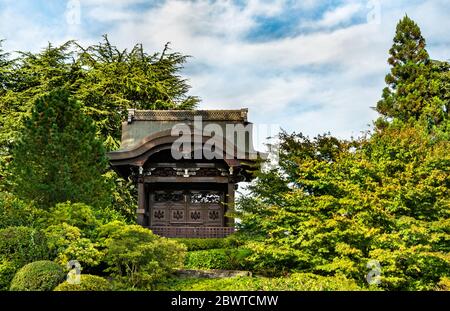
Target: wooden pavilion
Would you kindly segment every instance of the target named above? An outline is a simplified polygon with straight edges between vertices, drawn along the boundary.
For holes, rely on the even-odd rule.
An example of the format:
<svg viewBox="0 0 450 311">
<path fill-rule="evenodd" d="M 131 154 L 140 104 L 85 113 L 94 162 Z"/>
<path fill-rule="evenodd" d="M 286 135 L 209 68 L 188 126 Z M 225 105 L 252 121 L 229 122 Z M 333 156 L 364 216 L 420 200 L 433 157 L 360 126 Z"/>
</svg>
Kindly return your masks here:
<svg viewBox="0 0 450 311">
<path fill-rule="evenodd" d="M 158 235 L 169 237 L 224 237 L 234 232 L 234 219 L 226 213 L 233 208 L 238 181 L 251 181 L 253 170 L 259 154 L 253 150 L 252 133 L 252 125 L 247 119 L 247 109 L 235 110 L 139 110 L 129 109 L 128 118 L 122 125 L 122 137 L 120 149 L 107 154 L 113 169 L 124 178 L 131 178 L 137 183 L 138 197 L 137 223 L 149 228 Z"/>
</svg>

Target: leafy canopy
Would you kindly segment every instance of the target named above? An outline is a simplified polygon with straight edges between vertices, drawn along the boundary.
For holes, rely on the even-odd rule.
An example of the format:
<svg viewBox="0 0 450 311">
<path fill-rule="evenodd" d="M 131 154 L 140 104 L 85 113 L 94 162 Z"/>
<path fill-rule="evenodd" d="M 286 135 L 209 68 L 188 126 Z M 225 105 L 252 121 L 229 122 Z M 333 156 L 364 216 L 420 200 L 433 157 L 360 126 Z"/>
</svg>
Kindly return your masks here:
<svg viewBox="0 0 450 311">
<path fill-rule="evenodd" d="M 30 118 L 26 120 L 23 132 L 14 149 L 14 158 L 11 168 L 11 176 L 14 192 L 18 194 L 20 198 L 35 202 L 40 207 L 49 208 L 57 203 L 69 201 L 76 202 L 82 202 L 97 207 L 109 205 L 111 201 L 109 193 L 110 187 L 102 176 L 107 167 L 107 161 L 102 143 L 96 136 L 96 129 L 91 119 L 83 114 L 79 102 L 70 97 L 68 91 L 61 89 L 57 89 L 37 99 Z"/>
<path fill-rule="evenodd" d="M 374 133 L 357 140 L 343 141 L 328 135 L 320 135 L 312 139 L 296 133 L 280 135 L 279 166 L 269 171 L 258 172 L 256 181 L 249 186 L 250 194 L 242 196 L 238 204 L 241 218 L 241 233 L 251 238 L 246 246 L 254 252 L 248 259 L 259 272 L 273 274 L 298 270 L 325 275 L 343 274 L 364 284 L 369 271 L 367 264 L 375 259 L 381 266 L 381 287 L 388 289 L 416 290 L 433 289 L 442 278 L 448 277 L 450 269 L 450 152 L 450 131 L 448 114 L 443 113 L 449 104 L 448 92 L 437 91 L 448 84 L 447 66 L 441 62 L 439 72 L 431 65 L 419 27 L 406 16 L 399 24 L 389 60 L 392 69 L 386 80 L 389 84 L 377 108 L 384 117 Z"/>
<path fill-rule="evenodd" d="M 448 118 L 448 96 L 441 97 L 448 85 L 442 79 L 442 75 L 449 71 L 448 66 L 443 66 L 437 62 L 432 62 L 426 49 L 426 43 L 417 24 L 406 15 L 397 25 L 394 41 L 393 45 L 389 51 L 390 56 L 387 61 L 391 67 L 391 71 L 386 76 L 385 80 L 387 84 L 382 93 L 382 99 L 377 103 L 376 110 L 385 118 L 395 118 L 407 122 L 411 117 L 415 120 L 421 118 L 427 121 L 431 125 L 440 123 L 444 118 Z M 383 119 L 379 119 L 377 125 L 383 127 Z"/>
</svg>

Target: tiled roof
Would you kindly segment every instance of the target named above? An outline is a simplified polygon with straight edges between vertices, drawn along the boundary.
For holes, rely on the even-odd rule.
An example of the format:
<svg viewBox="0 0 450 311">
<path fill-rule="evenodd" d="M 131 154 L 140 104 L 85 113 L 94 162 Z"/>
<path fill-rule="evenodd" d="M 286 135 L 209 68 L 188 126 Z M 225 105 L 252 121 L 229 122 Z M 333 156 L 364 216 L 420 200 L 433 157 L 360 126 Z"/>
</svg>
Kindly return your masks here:
<svg viewBox="0 0 450 311">
<path fill-rule="evenodd" d="M 171 121 L 194 120 L 194 117 L 201 116 L 203 121 L 234 121 L 247 122 L 247 117 L 248 109 L 243 109 L 237 110 L 142 110 L 128 109 L 128 122 L 130 123 L 134 121 Z"/>
</svg>

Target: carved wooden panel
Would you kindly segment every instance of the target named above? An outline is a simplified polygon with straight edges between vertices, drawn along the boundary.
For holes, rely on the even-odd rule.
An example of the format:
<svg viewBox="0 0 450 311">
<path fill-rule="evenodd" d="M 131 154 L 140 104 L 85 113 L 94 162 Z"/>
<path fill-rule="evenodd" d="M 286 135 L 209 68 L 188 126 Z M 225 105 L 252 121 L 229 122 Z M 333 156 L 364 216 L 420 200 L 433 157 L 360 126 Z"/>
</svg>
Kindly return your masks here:
<svg viewBox="0 0 450 311">
<path fill-rule="evenodd" d="M 182 190 L 174 191 L 167 190 L 165 191 L 157 191 L 153 192 L 149 195 L 151 223 L 152 226 L 204 226 L 215 227 L 224 225 L 224 216 L 223 209 L 224 193 L 219 191 L 180 191 Z"/>
<path fill-rule="evenodd" d="M 222 203 L 224 200 L 224 193 L 217 191 L 191 191 L 189 197 L 188 204 L 190 209 L 198 209 L 202 210 L 202 224 L 208 226 L 222 226 L 224 222 L 223 215 L 223 208 Z"/>
<path fill-rule="evenodd" d="M 189 217 L 187 222 L 190 224 L 195 225 L 199 225 L 204 223 L 204 211 L 200 209 L 190 209 L 188 212 Z"/>
<path fill-rule="evenodd" d="M 170 212 L 171 217 L 170 219 L 170 223 L 181 224 L 187 223 L 186 222 L 186 214 L 184 209 L 171 209 Z"/>
<path fill-rule="evenodd" d="M 151 217 L 151 223 L 155 225 L 166 225 L 166 224 L 168 221 L 168 211 L 165 209 L 153 208 L 150 215 Z"/>
</svg>

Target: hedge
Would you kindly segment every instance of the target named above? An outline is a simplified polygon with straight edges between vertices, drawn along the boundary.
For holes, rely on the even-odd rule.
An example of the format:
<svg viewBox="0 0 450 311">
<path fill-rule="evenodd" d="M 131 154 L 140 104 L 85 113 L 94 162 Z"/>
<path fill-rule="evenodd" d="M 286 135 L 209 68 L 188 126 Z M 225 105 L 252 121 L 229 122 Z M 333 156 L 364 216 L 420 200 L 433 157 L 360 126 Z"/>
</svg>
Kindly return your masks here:
<svg viewBox="0 0 450 311">
<path fill-rule="evenodd" d="M 22 266 L 28 263 L 38 260 L 46 259 L 48 255 L 48 251 L 46 239 L 43 233 L 36 229 L 22 226 L 11 227 L 0 229 L 0 261 L 5 261 L 12 262 L 18 266 Z"/>
<path fill-rule="evenodd" d="M 15 275 L 11 283 L 10 290 L 13 291 L 48 291 L 52 290 L 63 281 L 66 275 L 64 271 L 63 267 L 54 262 L 46 260 L 41 261 L 37 261 L 26 265 L 19 270 Z"/>
<path fill-rule="evenodd" d="M 111 285 L 108 280 L 98 276 L 94 275 L 84 274 L 80 274 L 80 284 L 71 284 L 66 281 L 58 285 L 53 291 L 109 291 L 112 289 Z"/>
<path fill-rule="evenodd" d="M 245 258 L 250 255 L 250 251 L 246 249 L 239 249 L 215 249 L 195 251 L 188 252 L 185 262 L 185 268 L 190 269 L 225 269 L 223 270 L 238 269 L 245 268 Z"/>
<path fill-rule="evenodd" d="M 294 273 L 287 277 L 268 278 L 264 277 L 239 277 L 212 279 L 192 278 L 177 279 L 173 278 L 161 283 L 158 290 L 181 291 L 295 291 L 351 291 L 366 290 L 370 289 L 358 286 L 355 280 L 349 279 L 344 276 L 321 276 L 310 273 Z M 378 290 L 375 288 L 370 288 L 372 290 Z"/>
<path fill-rule="evenodd" d="M 14 263 L 9 261 L 3 261 L 1 262 L 0 263 L 0 291 L 8 291 L 10 287 L 10 283 L 19 267 Z"/>
</svg>

